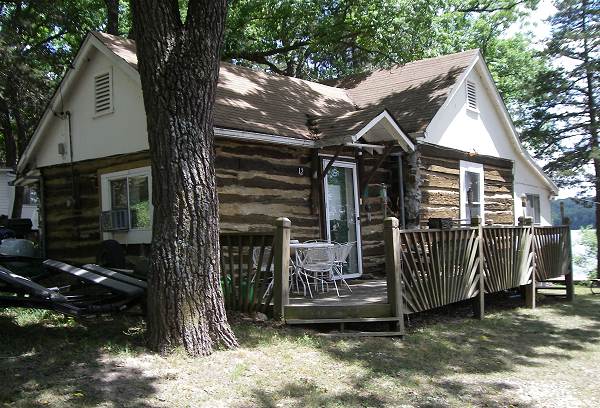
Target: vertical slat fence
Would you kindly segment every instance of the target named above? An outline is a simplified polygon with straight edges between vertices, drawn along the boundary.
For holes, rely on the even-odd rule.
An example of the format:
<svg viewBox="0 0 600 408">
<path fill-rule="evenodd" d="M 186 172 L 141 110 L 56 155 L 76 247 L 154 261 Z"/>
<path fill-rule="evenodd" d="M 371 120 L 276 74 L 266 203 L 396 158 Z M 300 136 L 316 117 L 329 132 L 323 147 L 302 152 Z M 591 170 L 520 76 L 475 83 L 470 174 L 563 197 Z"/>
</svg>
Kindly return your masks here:
<svg viewBox="0 0 600 408">
<path fill-rule="evenodd" d="M 473 298 L 479 294 L 479 240 L 477 228 L 461 228 L 448 230 L 435 230 L 429 229 L 400 231 L 400 247 L 402 266 L 403 295 L 405 304 L 405 313 L 414 313 Z"/>
<path fill-rule="evenodd" d="M 533 270 L 532 234 L 531 227 L 525 226 L 497 227 L 483 227 L 484 277 L 486 293 L 491 293 L 521 286 L 530 283 Z"/>
<path fill-rule="evenodd" d="M 222 288 L 227 309 L 245 312 L 252 312 L 256 311 L 267 312 L 273 296 L 272 284 L 274 265 L 274 256 L 273 249 L 274 233 L 234 232 L 222 232 L 220 236 L 220 259 Z"/>
<path fill-rule="evenodd" d="M 570 274 L 570 265 L 571 261 L 570 257 L 569 238 L 570 231 L 568 226 L 558 226 L 554 227 L 536 226 L 533 234 L 535 253 L 535 261 L 536 265 L 535 272 L 537 281 L 544 281 Z"/>
</svg>

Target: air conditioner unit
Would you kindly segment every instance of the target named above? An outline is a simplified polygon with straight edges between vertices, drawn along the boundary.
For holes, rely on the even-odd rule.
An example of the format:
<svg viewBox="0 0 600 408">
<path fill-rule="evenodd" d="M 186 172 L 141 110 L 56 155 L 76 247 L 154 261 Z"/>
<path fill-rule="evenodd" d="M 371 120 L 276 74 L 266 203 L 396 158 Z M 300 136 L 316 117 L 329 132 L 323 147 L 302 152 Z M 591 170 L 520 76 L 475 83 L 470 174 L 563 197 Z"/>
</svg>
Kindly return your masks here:
<svg viewBox="0 0 600 408">
<path fill-rule="evenodd" d="M 103 211 L 101 214 L 101 227 L 103 232 L 120 231 L 125 231 L 129 230 L 129 218 L 128 209 L 116 209 L 118 210 Z"/>
</svg>

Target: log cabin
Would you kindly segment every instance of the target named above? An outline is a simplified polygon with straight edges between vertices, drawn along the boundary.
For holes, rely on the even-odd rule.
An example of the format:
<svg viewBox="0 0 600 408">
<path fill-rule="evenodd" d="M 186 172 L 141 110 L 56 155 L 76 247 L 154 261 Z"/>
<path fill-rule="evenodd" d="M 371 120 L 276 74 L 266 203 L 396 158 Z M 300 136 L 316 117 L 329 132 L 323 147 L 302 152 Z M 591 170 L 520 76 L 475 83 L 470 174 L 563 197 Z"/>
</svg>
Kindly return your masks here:
<svg viewBox="0 0 600 408">
<path fill-rule="evenodd" d="M 550 225 L 550 200 L 559 191 L 554 183 L 536 164 L 520 143 L 518 134 L 479 50 L 470 50 L 341 79 L 324 84 L 271 74 L 222 62 L 215 108 L 215 142 L 221 230 L 226 231 L 269 231 L 277 217 L 287 216 L 292 222 L 292 238 L 300 240 L 319 239 L 357 243 L 347 277 L 384 273 L 383 220 L 386 216 L 398 216 L 403 228 L 425 227 L 432 218 L 448 218 L 468 222 L 473 215 L 481 216 L 485 223 L 512 225 L 522 215 L 532 216 L 537 224 Z M 147 256 L 152 236 L 152 188 L 161 182 L 152 178 L 146 129 L 146 120 L 134 41 L 93 31 L 85 39 L 46 109 L 18 166 L 19 184 L 37 183 L 40 193 L 40 227 L 46 256 L 77 262 L 94 261 L 100 242 L 113 239 L 124 245 L 130 255 Z"/>
</svg>

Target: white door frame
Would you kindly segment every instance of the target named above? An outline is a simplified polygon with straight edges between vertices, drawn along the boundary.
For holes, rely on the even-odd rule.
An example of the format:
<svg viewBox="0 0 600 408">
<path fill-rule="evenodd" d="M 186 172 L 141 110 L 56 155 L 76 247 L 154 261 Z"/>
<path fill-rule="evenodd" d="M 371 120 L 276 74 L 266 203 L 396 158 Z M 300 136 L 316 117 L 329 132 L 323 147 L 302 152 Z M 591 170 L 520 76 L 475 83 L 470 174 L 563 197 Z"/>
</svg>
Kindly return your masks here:
<svg viewBox="0 0 600 408">
<path fill-rule="evenodd" d="M 356 240 L 358 273 L 343 275 L 344 278 L 354 278 L 362 275 L 362 253 L 361 236 L 360 215 L 359 196 L 357 176 L 357 166 L 355 162 L 338 161 L 334 161 L 330 169 L 334 167 L 351 168 L 353 175 L 354 202 L 355 218 Z M 324 177 L 323 180 L 325 211 L 326 231 L 327 239 L 330 243 L 331 237 L 328 201 L 328 184 L 327 177 Z M 324 158 L 322 159 L 323 169 L 327 166 L 331 159 Z"/>
</svg>

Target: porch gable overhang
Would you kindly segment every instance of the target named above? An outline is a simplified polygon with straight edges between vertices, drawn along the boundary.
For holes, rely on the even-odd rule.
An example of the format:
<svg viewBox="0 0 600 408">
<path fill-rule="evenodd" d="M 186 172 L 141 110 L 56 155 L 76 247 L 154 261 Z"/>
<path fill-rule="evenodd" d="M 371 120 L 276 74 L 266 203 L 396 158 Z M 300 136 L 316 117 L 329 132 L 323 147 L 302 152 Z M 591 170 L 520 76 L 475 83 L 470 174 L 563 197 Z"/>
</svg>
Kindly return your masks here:
<svg viewBox="0 0 600 408">
<path fill-rule="evenodd" d="M 405 132 L 399 126 L 387 110 L 384 110 L 375 116 L 363 121 L 357 126 L 350 127 L 348 132 L 341 134 L 328 136 L 326 133 L 321 139 L 316 142 L 316 147 L 323 147 L 344 145 L 360 147 L 362 145 L 376 145 L 381 144 L 381 148 L 385 147 L 383 144 L 387 145 L 392 144 L 401 146 L 404 151 L 409 152 L 415 151 L 415 145 Z M 339 121 L 343 121 L 351 118 L 343 118 Z M 357 115 L 363 112 L 356 112 Z"/>
</svg>

